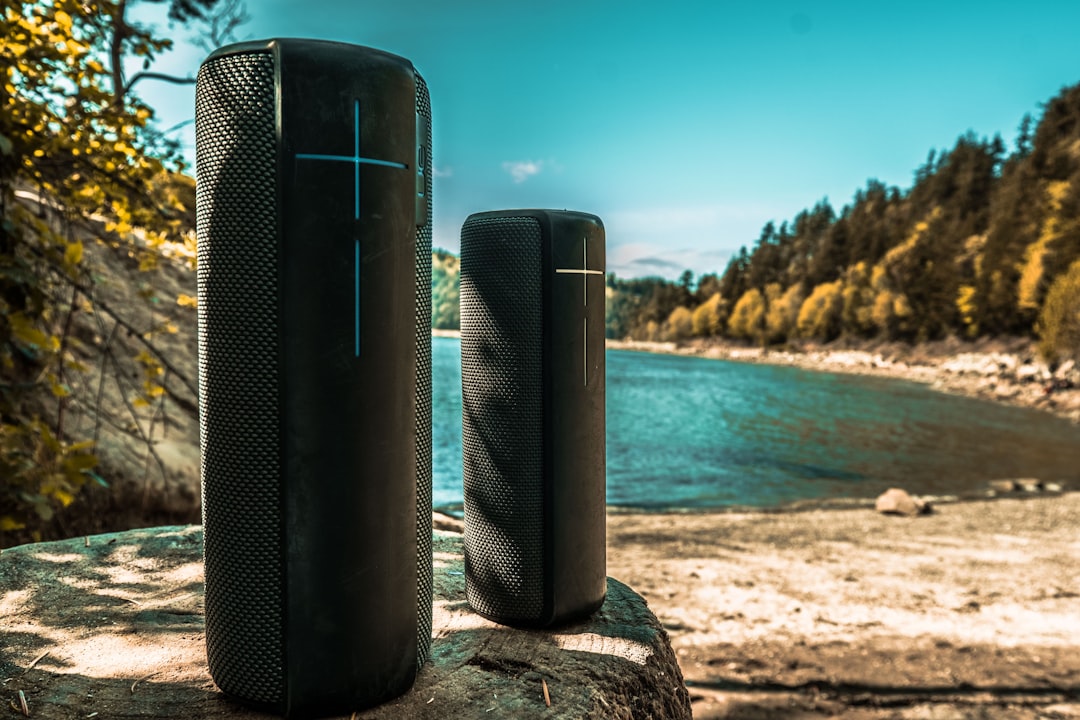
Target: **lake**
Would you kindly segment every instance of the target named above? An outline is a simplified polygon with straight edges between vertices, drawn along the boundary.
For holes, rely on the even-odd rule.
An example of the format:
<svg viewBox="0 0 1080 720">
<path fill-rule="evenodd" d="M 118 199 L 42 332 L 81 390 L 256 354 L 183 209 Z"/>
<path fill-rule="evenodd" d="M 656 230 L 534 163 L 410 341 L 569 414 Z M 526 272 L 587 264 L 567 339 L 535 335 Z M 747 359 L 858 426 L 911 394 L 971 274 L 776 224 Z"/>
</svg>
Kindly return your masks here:
<svg viewBox="0 0 1080 720">
<path fill-rule="evenodd" d="M 609 505 L 654 509 L 671 508 L 774 507 L 801 500 L 872 498 L 892 485 L 921 496 L 964 495 L 984 490 L 989 479 L 1032 477 L 1075 485 L 1080 476 L 1080 427 L 1047 413 L 940 393 L 913 382 L 689 357 L 609 350 L 607 354 L 607 496 Z M 437 336 L 433 340 L 433 494 L 435 507 L 458 509 L 462 501 L 460 340 Z"/>
</svg>

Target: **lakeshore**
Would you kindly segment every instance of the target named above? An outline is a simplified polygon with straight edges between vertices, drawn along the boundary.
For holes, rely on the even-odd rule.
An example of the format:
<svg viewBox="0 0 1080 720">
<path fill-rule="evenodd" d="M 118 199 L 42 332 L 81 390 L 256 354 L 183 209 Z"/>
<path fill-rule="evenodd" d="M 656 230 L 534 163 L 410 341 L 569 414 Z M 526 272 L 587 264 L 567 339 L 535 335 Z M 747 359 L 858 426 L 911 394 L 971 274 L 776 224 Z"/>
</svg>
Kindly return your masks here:
<svg viewBox="0 0 1080 720">
<path fill-rule="evenodd" d="M 913 345 L 903 343 L 866 341 L 854 345 L 809 343 L 777 349 L 752 346 L 714 338 L 697 338 L 680 343 L 606 339 L 606 349 L 699 357 L 728 361 L 793 366 L 812 371 L 885 377 L 921 383 L 939 391 L 1046 411 L 1080 424 L 1080 365 L 1068 360 L 1053 369 L 1039 357 L 1033 341 L 1022 338 L 991 338 L 968 342 L 953 338 Z M 460 338 L 458 330 L 432 330 L 433 336 Z"/>
<path fill-rule="evenodd" d="M 1053 369 L 1039 358 L 1032 341 L 1020 338 L 967 341 L 952 339 L 930 342 L 912 346 L 901 343 L 867 342 L 853 346 L 808 344 L 784 349 L 766 349 L 713 339 L 697 339 L 681 343 L 607 340 L 607 349 L 682 355 L 729 361 L 792 366 L 814 371 L 886 377 L 922 383 L 939 391 L 1046 411 L 1080 424 L 1080 369 L 1075 362 L 1068 361 Z"/>
</svg>

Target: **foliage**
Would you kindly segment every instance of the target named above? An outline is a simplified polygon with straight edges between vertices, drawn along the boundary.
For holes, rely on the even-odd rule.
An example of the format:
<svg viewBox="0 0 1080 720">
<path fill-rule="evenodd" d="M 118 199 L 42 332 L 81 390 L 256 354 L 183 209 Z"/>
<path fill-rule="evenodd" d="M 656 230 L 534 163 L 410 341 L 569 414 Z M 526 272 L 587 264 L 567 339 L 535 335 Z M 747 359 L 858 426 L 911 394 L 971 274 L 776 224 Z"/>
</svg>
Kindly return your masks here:
<svg viewBox="0 0 1080 720">
<path fill-rule="evenodd" d="M 17 0 L 2 9 L 0 59 L 0 369 L 5 380 L 0 398 L 0 464 L 6 481 L 0 492 L 0 531 L 47 522 L 55 508 L 70 505 L 88 482 L 100 483 L 93 439 L 71 437 L 63 422 L 75 377 L 88 370 L 77 358 L 92 350 L 71 332 L 73 315 L 81 311 L 124 327 L 124 320 L 95 299 L 96 274 L 87 254 L 87 243 L 102 243 L 129 255 L 143 272 L 154 271 L 166 241 L 193 247 L 193 182 L 176 175 L 185 168 L 177 146 L 153 127 L 154 112 L 132 90 L 137 82 L 151 78 L 187 82 L 148 71 L 156 55 L 171 46 L 171 40 L 155 37 L 149 29 L 126 22 L 127 0 Z M 146 352 L 132 360 L 142 369 L 142 381 L 128 390 L 129 409 L 162 401 L 166 392 L 165 361 L 150 342 L 155 332 L 176 332 L 167 325 L 139 330 Z M 206 18 L 216 0 L 171 0 L 170 11 L 175 19 Z M 28 414 L 27 408 L 39 403 L 43 391 L 56 405 L 53 419 Z M 123 68 L 128 57 L 142 60 L 142 70 L 128 79 Z M 119 372 L 117 360 L 107 346 L 99 348 L 103 369 L 107 360 Z"/>
<path fill-rule="evenodd" d="M 838 336 L 840 331 L 840 323 L 843 305 L 842 281 L 838 280 L 833 282 L 821 284 L 815 287 L 809 296 L 803 303 L 798 313 L 797 326 L 799 334 L 804 337 L 831 340 Z"/>
<path fill-rule="evenodd" d="M 685 285 L 679 285 L 654 277 L 625 280 L 619 278 L 613 273 L 608 273 L 607 280 L 606 337 L 619 339 L 630 337 L 635 340 L 655 341 L 660 339 L 660 330 L 677 306 L 689 306 L 692 302 L 692 297 Z"/>
<path fill-rule="evenodd" d="M 98 459 L 91 452 L 93 441 L 87 440 L 73 443 L 65 442 L 55 437 L 50 426 L 38 417 L 24 424 L 5 423 L 0 426 L 0 471 L 10 487 L 19 488 L 18 499 L 22 502 L 24 512 L 29 511 L 40 520 L 47 521 L 52 518 L 55 506 L 67 507 L 73 502 L 80 489 L 89 482 L 106 483 L 93 471 Z M 30 520 L 14 511 L 0 516 L 0 531 L 22 530 Z"/>
<path fill-rule="evenodd" d="M 725 327 L 727 320 L 727 303 L 719 292 L 715 292 L 704 302 L 693 311 L 692 320 L 692 335 L 706 337 L 719 335 Z"/>
<path fill-rule="evenodd" d="M 459 259 L 449 252 L 436 249 L 432 254 L 431 292 L 432 314 L 432 328 L 454 330 L 460 329 L 459 297 L 460 293 L 460 268 Z"/>
<path fill-rule="evenodd" d="M 1072 264 L 1068 271 L 1057 278 L 1049 290 L 1038 321 L 1037 328 L 1040 338 L 1040 351 L 1048 359 L 1054 361 L 1070 358 L 1080 363 L 1080 259 Z"/>
<path fill-rule="evenodd" d="M 1047 183 L 1046 192 L 1050 211 L 1044 219 L 1042 229 L 1037 239 L 1026 248 L 1021 266 L 1018 288 L 1018 305 L 1025 310 L 1033 310 L 1039 307 L 1046 291 L 1047 266 L 1052 246 L 1060 235 L 1062 201 L 1069 189 L 1069 181 L 1058 180 Z"/>
<path fill-rule="evenodd" d="M 876 329 L 873 316 L 874 292 L 871 282 L 872 276 L 864 260 L 848 267 L 845 273 L 842 294 L 841 327 L 846 329 L 852 335 L 864 337 L 872 336 Z"/>
<path fill-rule="evenodd" d="M 690 337 L 693 331 L 693 327 L 692 312 L 687 308 L 683 306 L 678 306 L 671 313 L 666 324 L 666 339 L 672 341 L 680 341 Z"/>
<path fill-rule="evenodd" d="M 782 292 L 779 283 L 773 283 L 766 287 L 767 310 L 765 321 L 767 342 L 772 343 L 784 342 L 795 334 L 800 309 L 804 301 L 804 295 L 802 285 L 797 283 Z"/>
<path fill-rule="evenodd" d="M 761 292 L 756 288 L 752 288 L 743 294 L 736 303 L 734 307 L 728 322 L 728 331 L 733 337 L 762 342 L 764 335 L 765 300 Z"/>
</svg>

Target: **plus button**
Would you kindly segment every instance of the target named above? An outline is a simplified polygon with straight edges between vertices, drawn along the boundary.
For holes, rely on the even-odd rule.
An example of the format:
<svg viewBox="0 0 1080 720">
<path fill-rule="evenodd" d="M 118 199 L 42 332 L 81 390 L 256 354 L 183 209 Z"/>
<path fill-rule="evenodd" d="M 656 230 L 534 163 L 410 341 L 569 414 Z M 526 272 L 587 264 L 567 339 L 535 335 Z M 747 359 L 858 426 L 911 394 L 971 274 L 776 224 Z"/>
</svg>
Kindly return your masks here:
<svg viewBox="0 0 1080 720">
<path fill-rule="evenodd" d="M 587 307 L 587 280 L 590 275 L 605 276 L 604 271 L 599 269 L 591 269 L 588 267 L 587 250 L 587 237 L 583 237 L 583 260 L 581 268 L 556 268 L 555 272 L 559 274 L 581 274 L 583 282 L 583 307 Z M 584 385 L 587 386 L 588 376 L 587 343 L 588 339 L 587 316 L 583 318 L 583 353 Z"/>
<path fill-rule="evenodd" d="M 354 102 L 353 134 L 354 150 L 353 155 L 340 155 L 301 153 L 295 155 L 296 160 L 311 160 L 352 163 L 354 167 L 354 219 L 360 219 L 360 165 L 367 164 L 402 169 L 408 169 L 404 163 L 360 156 L 360 102 L 357 98 Z M 360 238 L 354 238 L 354 340 L 355 356 L 360 357 Z"/>
</svg>

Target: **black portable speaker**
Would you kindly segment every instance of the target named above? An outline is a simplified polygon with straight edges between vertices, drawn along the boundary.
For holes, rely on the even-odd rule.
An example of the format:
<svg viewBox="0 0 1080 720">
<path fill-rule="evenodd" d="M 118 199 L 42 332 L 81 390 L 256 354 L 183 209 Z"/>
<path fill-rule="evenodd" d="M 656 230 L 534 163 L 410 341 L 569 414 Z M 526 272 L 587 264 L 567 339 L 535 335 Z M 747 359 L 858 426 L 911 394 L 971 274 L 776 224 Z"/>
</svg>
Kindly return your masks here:
<svg viewBox="0 0 1080 720">
<path fill-rule="evenodd" d="M 292 716 L 339 714 L 378 703 L 408 690 L 429 652 L 432 614 L 430 350 L 430 104 L 426 86 L 409 61 L 380 51 L 333 42 L 277 39 L 231 45 L 211 53 L 197 76 L 196 115 L 200 428 L 204 531 L 206 644 L 211 675 L 224 693 L 251 704 Z"/>
<path fill-rule="evenodd" d="M 472 214 L 462 226 L 460 268 L 463 457 L 466 591 L 469 604 L 477 612 L 502 624 L 546 627 L 585 616 L 601 606 L 606 593 L 605 488 L 605 232 L 600 218 L 585 213 L 545 210 L 515 210 Z"/>
</svg>

